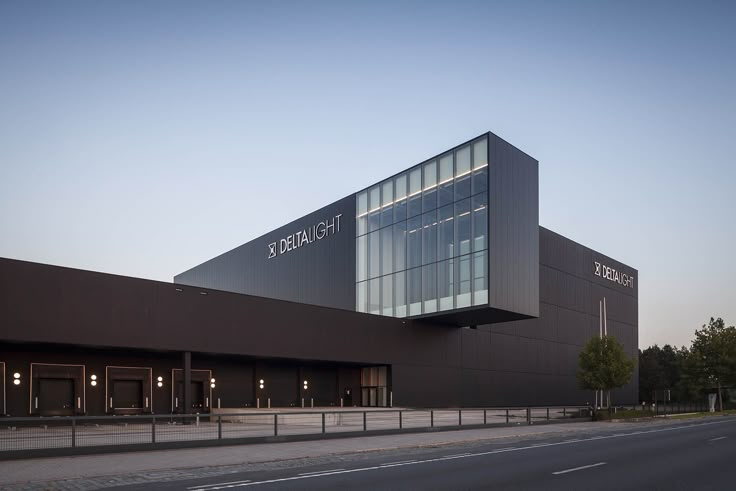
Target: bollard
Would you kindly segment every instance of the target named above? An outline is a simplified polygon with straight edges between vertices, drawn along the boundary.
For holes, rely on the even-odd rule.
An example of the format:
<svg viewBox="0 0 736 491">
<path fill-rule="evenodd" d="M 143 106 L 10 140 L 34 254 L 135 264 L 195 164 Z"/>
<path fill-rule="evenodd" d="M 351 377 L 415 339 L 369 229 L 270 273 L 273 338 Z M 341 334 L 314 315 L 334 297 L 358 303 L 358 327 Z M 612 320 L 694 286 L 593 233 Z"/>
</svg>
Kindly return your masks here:
<svg viewBox="0 0 736 491">
<path fill-rule="evenodd" d="M 314 399 L 312 398 L 310 398 L 311 408 L 314 408 Z"/>
<path fill-rule="evenodd" d="M 302 396 L 301 401 L 301 407 L 303 408 L 305 407 L 304 403 L 304 399 Z"/>
<path fill-rule="evenodd" d="M 268 409 L 272 408 L 271 407 L 271 405 L 270 396 L 267 400 L 268 405 Z"/>
<path fill-rule="evenodd" d="M 260 398 L 257 398 L 256 400 L 257 406 L 256 406 L 258 410 L 260 407 Z"/>
</svg>

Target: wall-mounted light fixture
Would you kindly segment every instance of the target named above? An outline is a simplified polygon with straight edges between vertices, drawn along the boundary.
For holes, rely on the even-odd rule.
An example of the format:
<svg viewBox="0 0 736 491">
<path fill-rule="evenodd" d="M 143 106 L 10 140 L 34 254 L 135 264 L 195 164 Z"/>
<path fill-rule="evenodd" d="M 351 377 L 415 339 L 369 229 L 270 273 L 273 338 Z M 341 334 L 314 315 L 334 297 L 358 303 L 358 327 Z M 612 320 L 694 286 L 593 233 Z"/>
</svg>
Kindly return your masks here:
<svg viewBox="0 0 736 491">
<path fill-rule="evenodd" d="M 304 390 L 308 390 L 308 381 L 306 380 L 303 381 L 303 386 Z"/>
<path fill-rule="evenodd" d="M 215 378 L 211 378 L 210 383 L 210 387 L 214 389 L 216 385 L 215 384 L 216 381 Z"/>
<path fill-rule="evenodd" d="M 163 378 L 162 376 L 158 376 L 157 381 L 157 385 L 159 388 L 163 387 Z"/>
<path fill-rule="evenodd" d="M 17 386 L 18 384 L 19 386 L 21 382 L 20 377 L 21 379 L 21 374 L 17 372 L 16 371 L 13 375 L 13 384 Z"/>
<path fill-rule="evenodd" d="M 93 373 L 90 377 L 91 381 L 90 380 L 90 385 L 94 387 L 95 386 L 97 385 L 97 376 L 94 374 Z"/>
<path fill-rule="evenodd" d="M 259 385 L 260 389 L 264 389 L 265 383 L 264 385 L 264 380 L 262 379 L 259 380 Z"/>
</svg>

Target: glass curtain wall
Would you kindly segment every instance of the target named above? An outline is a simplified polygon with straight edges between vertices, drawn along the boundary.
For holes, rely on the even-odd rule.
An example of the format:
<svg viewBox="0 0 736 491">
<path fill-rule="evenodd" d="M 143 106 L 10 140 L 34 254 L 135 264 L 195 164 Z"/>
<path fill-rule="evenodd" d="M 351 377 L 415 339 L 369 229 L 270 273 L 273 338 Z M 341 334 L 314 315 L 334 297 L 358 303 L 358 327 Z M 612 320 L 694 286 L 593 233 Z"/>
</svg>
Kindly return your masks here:
<svg viewBox="0 0 736 491">
<path fill-rule="evenodd" d="M 399 317 L 427 314 L 488 303 L 488 140 L 485 136 L 358 193 L 356 201 L 356 311 Z"/>
</svg>

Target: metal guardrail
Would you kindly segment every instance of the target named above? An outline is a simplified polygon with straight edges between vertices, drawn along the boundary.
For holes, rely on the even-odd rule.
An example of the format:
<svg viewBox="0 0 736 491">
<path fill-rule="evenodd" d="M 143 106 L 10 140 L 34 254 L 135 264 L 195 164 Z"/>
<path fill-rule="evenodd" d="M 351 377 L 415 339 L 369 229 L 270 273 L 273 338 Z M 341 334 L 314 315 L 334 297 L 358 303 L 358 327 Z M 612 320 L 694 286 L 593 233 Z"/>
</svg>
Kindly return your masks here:
<svg viewBox="0 0 736 491">
<path fill-rule="evenodd" d="M 405 409 L 370 411 L 251 412 L 230 414 L 97 416 L 0 418 L 0 458 L 11 453 L 58 450 L 73 454 L 75 450 L 115 447 L 125 451 L 125 446 L 148 447 L 176 446 L 177 442 L 186 442 L 187 446 L 249 441 L 296 438 L 320 438 L 351 434 L 423 431 L 516 424 L 529 424 L 591 418 L 593 409 L 586 407 L 569 407 L 484 408 L 452 409 Z"/>
</svg>

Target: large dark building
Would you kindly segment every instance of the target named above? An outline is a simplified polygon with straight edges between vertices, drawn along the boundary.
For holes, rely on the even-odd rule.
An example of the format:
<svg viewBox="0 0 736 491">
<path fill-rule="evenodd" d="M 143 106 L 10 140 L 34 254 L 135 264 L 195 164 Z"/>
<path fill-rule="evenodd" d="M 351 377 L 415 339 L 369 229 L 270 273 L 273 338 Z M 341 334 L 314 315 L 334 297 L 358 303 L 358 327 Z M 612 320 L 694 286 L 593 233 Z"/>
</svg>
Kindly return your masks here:
<svg viewBox="0 0 736 491">
<path fill-rule="evenodd" d="M 491 406 L 593 403 L 594 394 L 578 389 L 575 375 L 580 348 L 604 327 L 622 343 L 628 355 L 635 358 L 638 345 L 638 284 L 635 270 L 538 225 L 538 162 L 489 132 L 178 275 L 171 284 L 4 259 L 0 259 L 0 360 L 4 414 L 27 415 L 204 412 L 225 408 L 301 406 L 302 401 L 317 406 Z M 637 401 L 637 377 L 613 395 L 619 403 Z"/>
</svg>

